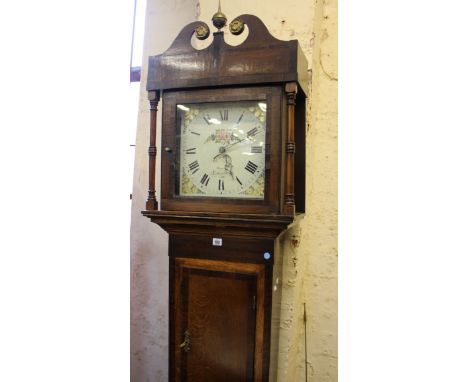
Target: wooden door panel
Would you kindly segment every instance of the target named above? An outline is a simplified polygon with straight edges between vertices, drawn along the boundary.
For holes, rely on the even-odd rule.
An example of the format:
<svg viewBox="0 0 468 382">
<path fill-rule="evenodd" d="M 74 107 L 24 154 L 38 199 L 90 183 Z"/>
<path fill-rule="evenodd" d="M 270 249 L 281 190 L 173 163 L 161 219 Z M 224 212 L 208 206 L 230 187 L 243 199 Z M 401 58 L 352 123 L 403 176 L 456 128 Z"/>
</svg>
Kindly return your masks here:
<svg viewBox="0 0 468 382">
<path fill-rule="evenodd" d="M 263 311 L 258 309 L 259 304 L 263 304 L 264 272 L 264 265 L 182 258 L 176 258 L 175 262 L 174 315 L 175 321 L 172 344 L 174 353 L 173 380 L 179 382 L 244 382 L 261 380 L 263 359 L 263 343 L 264 318 Z M 190 350 L 178 347 L 186 337 L 187 330 L 190 338 Z"/>
<path fill-rule="evenodd" d="M 204 381 L 245 382 L 253 380 L 253 369 L 255 322 L 254 300 L 255 286 L 255 275 L 240 275 L 233 273 L 195 269 L 187 270 L 184 291 L 186 295 L 185 305 L 186 311 L 185 321 L 191 337 L 191 349 L 185 355 L 187 381 Z"/>
</svg>

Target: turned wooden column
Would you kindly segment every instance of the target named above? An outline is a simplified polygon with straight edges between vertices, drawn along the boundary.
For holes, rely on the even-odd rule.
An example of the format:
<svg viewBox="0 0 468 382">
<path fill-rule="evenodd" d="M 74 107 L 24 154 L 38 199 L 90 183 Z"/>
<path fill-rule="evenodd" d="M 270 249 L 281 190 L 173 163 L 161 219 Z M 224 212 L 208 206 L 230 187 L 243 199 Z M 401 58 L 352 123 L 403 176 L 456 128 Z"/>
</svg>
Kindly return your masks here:
<svg viewBox="0 0 468 382">
<path fill-rule="evenodd" d="M 285 195 L 283 209 L 283 213 L 290 215 L 295 215 L 295 204 L 294 181 L 294 167 L 295 145 L 295 104 L 298 87 L 297 88 L 297 83 L 286 83 L 285 90 L 287 98 L 287 121 L 286 154 L 286 172 Z"/>
<path fill-rule="evenodd" d="M 148 97 L 150 104 L 150 141 L 148 150 L 149 162 L 149 181 L 148 196 L 146 204 L 146 210 L 158 210 L 158 204 L 155 193 L 156 187 L 155 181 L 156 177 L 156 157 L 157 153 L 156 142 L 156 136 L 157 130 L 156 126 L 157 116 L 157 109 L 160 98 L 160 91 L 148 91 Z"/>
</svg>

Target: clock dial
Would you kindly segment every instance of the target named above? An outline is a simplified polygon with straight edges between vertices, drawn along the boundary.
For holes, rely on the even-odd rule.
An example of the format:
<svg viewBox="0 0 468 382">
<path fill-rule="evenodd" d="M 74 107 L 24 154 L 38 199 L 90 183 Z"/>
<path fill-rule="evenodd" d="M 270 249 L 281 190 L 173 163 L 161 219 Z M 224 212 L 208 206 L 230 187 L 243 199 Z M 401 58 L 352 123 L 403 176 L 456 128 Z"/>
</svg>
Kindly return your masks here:
<svg viewBox="0 0 468 382">
<path fill-rule="evenodd" d="M 179 146 L 179 183 L 178 187 L 180 196 L 260 199 L 264 199 L 266 123 L 267 102 L 249 101 L 229 102 L 207 103 L 177 105 L 178 119 L 180 135 Z"/>
</svg>

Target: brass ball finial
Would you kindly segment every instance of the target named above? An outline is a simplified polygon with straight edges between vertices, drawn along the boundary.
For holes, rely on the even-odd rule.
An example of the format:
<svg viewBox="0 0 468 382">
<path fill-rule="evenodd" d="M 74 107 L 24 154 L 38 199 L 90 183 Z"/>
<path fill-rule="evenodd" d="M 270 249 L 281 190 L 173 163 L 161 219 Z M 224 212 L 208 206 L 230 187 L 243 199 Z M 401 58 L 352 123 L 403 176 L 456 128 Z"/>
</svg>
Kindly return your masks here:
<svg viewBox="0 0 468 382">
<path fill-rule="evenodd" d="M 199 25 L 199 26 L 195 28 L 195 35 L 197 39 L 201 40 L 205 40 L 209 35 L 209 30 L 207 26 L 203 25 Z"/>
<path fill-rule="evenodd" d="M 236 35 L 240 35 L 244 30 L 245 29 L 245 25 L 243 21 L 236 19 L 230 23 L 229 28 L 232 34 Z"/>
<path fill-rule="evenodd" d="M 212 20 L 213 24 L 218 30 L 218 31 L 226 25 L 227 21 L 227 19 L 224 13 L 221 12 L 221 9 L 220 0 L 219 1 L 218 11 L 213 15 Z"/>
</svg>

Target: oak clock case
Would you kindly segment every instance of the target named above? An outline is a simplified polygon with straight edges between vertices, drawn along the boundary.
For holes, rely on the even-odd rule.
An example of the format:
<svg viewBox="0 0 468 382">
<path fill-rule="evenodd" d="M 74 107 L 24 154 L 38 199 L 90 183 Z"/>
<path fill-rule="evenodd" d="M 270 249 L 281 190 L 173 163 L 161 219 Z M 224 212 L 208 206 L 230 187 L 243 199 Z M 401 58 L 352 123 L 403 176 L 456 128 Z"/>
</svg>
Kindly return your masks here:
<svg viewBox="0 0 468 382">
<path fill-rule="evenodd" d="M 163 118 L 163 125 L 173 127 L 162 130 L 162 178 L 168 180 L 161 185 L 161 209 L 172 210 L 219 212 L 229 206 L 228 211 L 244 213 L 266 213 L 279 212 L 280 200 L 281 133 L 280 125 L 281 89 L 276 87 L 216 89 L 180 92 L 169 92 L 164 95 Z"/>
<path fill-rule="evenodd" d="M 169 238 L 169 382 L 259 381 L 274 381 L 277 354 L 278 322 L 281 293 L 276 281 L 280 276 L 281 253 L 277 237 L 294 223 L 305 209 L 305 102 L 307 91 L 307 63 L 297 41 L 281 41 L 273 37 L 259 18 L 252 15 L 240 15 L 229 24 L 229 33 L 242 34 L 247 24 L 250 32 L 244 42 L 237 46 L 228 46 L 220 29 L 227 23 L 220 9 L 213 17 L 213 22 L 218 31 L 213 33 L 213 41 L 206 49 L 195 50 L 189 41 L 194 36 L 203 40 L 211 33 L 208 25 L 199 21 L 186 25 L 167 51 L 149 59 L 147 88 L 150 104 L 150 133 L 147 209 L 141 213 L 166 230 Z M 157 114 L 162 100 L 161 144 L 156 148 Z M 161 156 L 161 172 L 157 171 L 155 155 Z M 159 188 L 161 200 L 155 199 Z"/>
</svg>

